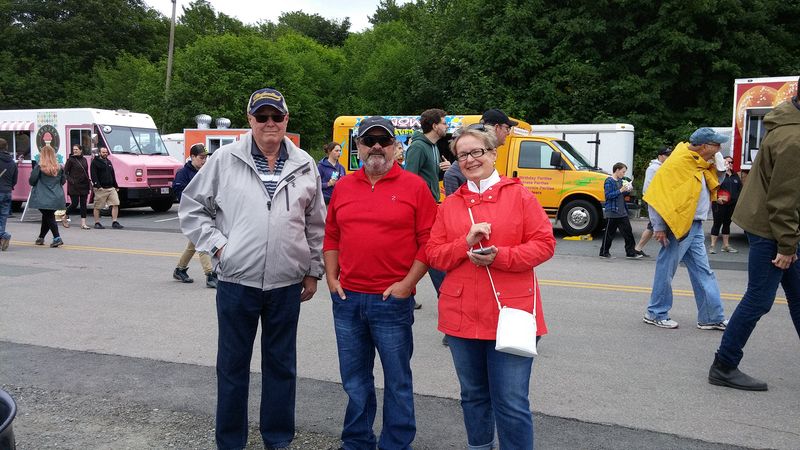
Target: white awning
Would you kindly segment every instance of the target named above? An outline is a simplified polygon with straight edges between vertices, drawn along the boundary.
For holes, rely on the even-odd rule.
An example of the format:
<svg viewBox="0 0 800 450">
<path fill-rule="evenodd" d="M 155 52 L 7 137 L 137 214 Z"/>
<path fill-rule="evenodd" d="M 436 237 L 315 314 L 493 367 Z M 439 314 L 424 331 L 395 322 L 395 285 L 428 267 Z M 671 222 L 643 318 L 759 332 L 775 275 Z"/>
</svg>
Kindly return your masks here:
<svg viewBox="0 0 800 450">
<path fill-rule="evenodd" d="M 31 121 L 0 121 L 0 131 L 33 131 L 34 123 Z"/>
</svg>

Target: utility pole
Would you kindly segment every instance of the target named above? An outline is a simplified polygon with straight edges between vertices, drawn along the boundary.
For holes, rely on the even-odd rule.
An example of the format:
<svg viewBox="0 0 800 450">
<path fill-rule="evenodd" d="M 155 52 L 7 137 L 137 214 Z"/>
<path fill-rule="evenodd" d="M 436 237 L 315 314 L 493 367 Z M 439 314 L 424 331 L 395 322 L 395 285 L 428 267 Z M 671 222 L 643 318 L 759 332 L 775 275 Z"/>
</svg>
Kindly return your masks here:
<svg viewBox="0 0 800 450">
<path fill-rule="evenodd" d="M 168 51 L 168 58 L 166 74 L 165 89 L 165 108 L 169 107 L 168 106 L 169 91 L 170 85 L 172 68 L 174 47 L 174 41 L 176 17 L 176 0 L 172 0 L 172 13 L 170 27 L 170 31 Z M 162 133 L 163 131 L 163 120 L 162 122 Z"/>
</svg>

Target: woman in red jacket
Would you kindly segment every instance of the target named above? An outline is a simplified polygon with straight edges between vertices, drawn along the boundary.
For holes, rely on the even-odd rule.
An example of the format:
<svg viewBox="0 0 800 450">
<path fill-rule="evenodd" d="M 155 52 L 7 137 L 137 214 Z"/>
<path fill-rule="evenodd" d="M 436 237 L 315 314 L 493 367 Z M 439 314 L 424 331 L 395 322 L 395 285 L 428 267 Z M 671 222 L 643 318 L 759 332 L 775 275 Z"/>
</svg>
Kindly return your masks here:
<svg viewBox="0 0 800 450">
<path fill-rule="evenodd" d="M 497 158 L 495 133 L 482 125 L 473 125 L 458 131 L 450 145 L 468 182 L 445 200 L 440 207 L 426 248 L 430 265 L 447 273 L 439 295 L 439 330 L 446 334 L 461 387 L 461 401 L 470 449 L 492 449 L 494 444 L 494 428 L 496 423 L 500 449 L 533 449 L 533 426 L 528 397 L 531 371 L 533 359 L 496 351 L 495 342 L 499 311 L 485 266 L 489 266 L 499 300 L 502 304 L 531 312 L 536 301 L 537 335 L 544 335 L 546 331 L 534 268 L 552 257 L 555 249 L 555 240 L 549 220 L 536 198 L 519 181 L 500 176 L 494 167 Z M 487 255 L 476 254 L 471 251 L 481 247 L 491 249 Z"/>
</svg>

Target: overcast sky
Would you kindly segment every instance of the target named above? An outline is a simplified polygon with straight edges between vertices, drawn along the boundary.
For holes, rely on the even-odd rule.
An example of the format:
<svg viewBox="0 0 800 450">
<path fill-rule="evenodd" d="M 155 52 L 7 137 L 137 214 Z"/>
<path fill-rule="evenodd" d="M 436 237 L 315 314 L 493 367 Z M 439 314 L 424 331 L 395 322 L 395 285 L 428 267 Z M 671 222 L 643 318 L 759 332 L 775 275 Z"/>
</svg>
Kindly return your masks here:
<svg viewBox="0 0 800 450">
<path fill-rule="evenodd" d="M 236 18 L 245 23 L 253 24 L 257 22 L 268 20 L 275 23 L 280 13 L 300 10 L 310 14 L 318 14 L 327 19 L 343 20 L 346 16 L 350 18 L 351 31 L 357 32 L 369 27 L 368 17 L 374 14 L 379 0 L 350 0 L 346 1 L 334 0 L 283 0 L 279 1 L 271 0 L 210 0 L 209 2 L 217 13 L 222 13 Z M 171 0 L 145 0 L 145 3 L 159 11 L 167 17 L 171 17 L 172 5 Z M 176 19 L 182 15 L 182 6 L 188 6 L 192 0 L 177 0 Z M 398 4 L 405 3 L 409 0 L 398 0 Z"/>
</svg>

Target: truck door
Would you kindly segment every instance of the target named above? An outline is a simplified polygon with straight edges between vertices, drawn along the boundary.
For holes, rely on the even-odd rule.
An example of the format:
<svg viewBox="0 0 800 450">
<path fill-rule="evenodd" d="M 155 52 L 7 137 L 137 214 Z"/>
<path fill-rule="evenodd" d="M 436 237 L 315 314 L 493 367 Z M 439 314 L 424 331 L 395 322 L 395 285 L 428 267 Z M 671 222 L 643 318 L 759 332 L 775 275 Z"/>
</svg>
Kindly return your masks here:
<svg viewBox="0 0 800 450">
<path fill-rule="evenodd" d="M 564 171 L 550 165 L 551 155 L 557 151 L 542 139 L 512 139 L 509 166 L 512 176 L 518 177 L 526 188 L 537 196 L 537 198 L 549 215 L 554 216 L 559 206 L 564 176 Z"/>
<path fill-rule="evenodd" d="M 771 108 L 748 108 L 745 113 L 743 140 L 743 148 L 741 165 L 749 169 L 757 154 L 766 132 L 763 122 L 765 115 L 773 109 Z"/>
</svg>

